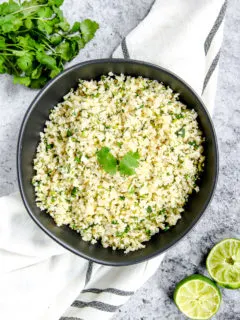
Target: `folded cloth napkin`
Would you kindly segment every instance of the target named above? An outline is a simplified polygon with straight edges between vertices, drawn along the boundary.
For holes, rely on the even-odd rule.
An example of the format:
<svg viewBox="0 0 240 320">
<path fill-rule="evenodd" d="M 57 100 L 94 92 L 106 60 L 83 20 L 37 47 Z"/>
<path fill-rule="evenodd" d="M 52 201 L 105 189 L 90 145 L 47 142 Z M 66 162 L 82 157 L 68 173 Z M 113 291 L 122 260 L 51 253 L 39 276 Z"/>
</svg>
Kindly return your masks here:
<svg viewBox="0 0 240 320">
<path fill-rule="evenodd" d="M 163 259 L 163 255 L 136 265 L 124 267 L 108 267 L 89 262 L 67 251 L 56 243 L 41 231 L 29 217 L 23 205 L 19 193 L 0 198 L 0 287 L 1 291 L 0 306 L 0 319 L 39 320 L 78 320 L 109 319 L 113 314 L 157 269 Z M 219 0 L 177 0 L 173 1 L 157 0 L 147 16 L 127 37 L 115 51 L 112 57 L 119 57 L 132 58 L 151 62 L 170 69 L 189 83 L 203 98 L 210 112 L 212 111 L 216 86 L 217 71 L 223 26 L 223 21 L 226 8 L 226 2 Z"/>
</svg>

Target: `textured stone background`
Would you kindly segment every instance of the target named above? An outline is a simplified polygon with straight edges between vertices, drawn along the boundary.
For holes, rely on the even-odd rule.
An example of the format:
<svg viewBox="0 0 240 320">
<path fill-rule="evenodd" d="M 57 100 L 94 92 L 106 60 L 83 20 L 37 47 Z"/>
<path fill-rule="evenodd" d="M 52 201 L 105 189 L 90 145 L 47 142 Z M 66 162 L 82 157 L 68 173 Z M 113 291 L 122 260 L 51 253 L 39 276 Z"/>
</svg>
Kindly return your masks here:
<svg viewBox="0 0 240 320">
<path fill-rule="evenodd" d="M 240 175 L 240 106 L 240 62 L 239 58 L 240 50 L 240 11 L 239 0 L 229 0 L 227 12 L 222 50 L 220 61 L 220 69 L 215 111 L 213 119 L 218 137 L 220 153 L 220 173 L 217 189 L 213 201 L 202 219 L 188 236 L 173 248 L 169 250 L 161 266 L 157 272 L 115 315 L 113 320 L 144 320 L 149 319 L 166 320 L 178 320 L 185 319 L 177 310 L 172 300 L 172 295 L 176 282 L 188 275 L 198 272 L 206 274 L 205 265 L 206 255 L 213 244 L 225 237 L 236 236 L 240 237 L 240 185 L 239 181 Z M 153 0 L 120 0 L 116 1 L 106 0 L 65 0 L 64 9 L 70 21 L 76 20 L 88 17 L 95 19 L 100 23 L 101 27 L 94 39 L 71 64 L 81 61 L 97 58 L 109 57 L 114 49 L 125 35 L 141 21 L 151 7 Z M 13 86 L 10 77 L 0 75 L 0 196 L 17 190 L 15 161 L 17 137 L 21 122 L 24 114 L 37 92 L 20 86 Z M 223 301 L 220 312 L 213 318 L 219 320 L 240 320 L 240 290 L 234 291 L 224 289 L 223 294 Z"/>
</svg>

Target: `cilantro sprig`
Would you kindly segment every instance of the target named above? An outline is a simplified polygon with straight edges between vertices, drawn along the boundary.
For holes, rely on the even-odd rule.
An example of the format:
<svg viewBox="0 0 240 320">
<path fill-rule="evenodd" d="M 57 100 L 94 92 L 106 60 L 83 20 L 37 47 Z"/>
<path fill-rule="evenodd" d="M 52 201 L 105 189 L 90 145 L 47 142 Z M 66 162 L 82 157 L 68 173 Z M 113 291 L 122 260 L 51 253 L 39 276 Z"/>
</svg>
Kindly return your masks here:
<svg viewBox="0 0 240 320">
<path fill-rule="evenodd" d="M 54 77 L 63 70 L 64 64 L 73 59 L 86 44 L 94 37 L 95 33 L 99 26 L 96 22 L 88 19 L 81 22 L 75 22 L 71 27 L 65 18 L 60 7 L 64 0 L 42 0 L 20 1 L 9 0 L 0 5 L 0 73 L 7 73 L 13 75 L 13 82 L 18 83 L 33 88 L 40 88 L 45 85 L 47 81 Z"/>
<path fill-rule="evenodd" d="M 138 161 L 140 157 L 139 153 L 130 151 L 124 155 L 124 156 L 120 161 L 115 158 L 110 151 L 111 150 L 107 147 L 102 147 L 101 150 L 97 151 L 97 159 L 102 168 L 108 173 L 113 174 L 115 174 L 118 170 L 122 176 L 123 175 L 129 176 L 135 174 L 135 169 L 139 166 L 139 162 Z"/>
</svg>

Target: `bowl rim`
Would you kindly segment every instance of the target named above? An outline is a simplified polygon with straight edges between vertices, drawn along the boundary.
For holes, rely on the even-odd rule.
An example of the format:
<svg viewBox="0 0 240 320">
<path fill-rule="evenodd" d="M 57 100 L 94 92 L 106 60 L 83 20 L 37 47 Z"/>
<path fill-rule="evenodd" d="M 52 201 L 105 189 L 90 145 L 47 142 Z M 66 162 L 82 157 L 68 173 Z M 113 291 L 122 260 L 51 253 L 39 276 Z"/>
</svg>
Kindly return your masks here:
<svg viewBox="0 0 240 320">
<path fill-rule="evenodd" d="M 211 201 L 216 188 L 219 172 L 219 154 L 217 138 L 213 123 L 209 113 L 202 99 L 188 83 L 180 77 L 171 71 L 165 68 L 152 63 L 134 59 L 114 58 L 106 58 L 104 59 L 94 59 L 78 63 L 64 70 L 46 84 L 37 94 L 25 112 L 19 132 L 17 146 L 16 164 L 17 168 L 17 179 L 21 197 L 24 205 L 29 215 L 38 226 L 52 239 L 64 248 L 80 257 L 96 263 L 108 266 L 123 266 L 132 265 L 146 261 L 166 252 L 168 250 L 174 246 L 188 234 L 192 231 L 205 212 Z M 143 65 L 166 73 L 171 77 L 182 83 L 196 98 L 201 106 L 201 107 L 210 124 L 210 130 L 212 133 L 214 143 L 213 144 L 213 150 L 215 154 L 215 158 L 214 165 L 216 170 L 214 178 L 213 185 L 211 192 L 208 196 L 202 209 L 197 216 L 185 230 L 177 238 L 170 242 L 162 248 L 157 250 L 150 254 L 127 261 L 113 261 L 95 258 L 83 253 L 61 240 L 56 236 L 38 220 L 32 211 L 28 203 L 23 186 L 21 152 L 24 132 L 32 111 L 37 103 L 49 88 L 54 83 L 59 79 L 63 77 L 68 73 L 83 66 L 102 63 L 116 63 L 125 63 Z"/>
</svg>

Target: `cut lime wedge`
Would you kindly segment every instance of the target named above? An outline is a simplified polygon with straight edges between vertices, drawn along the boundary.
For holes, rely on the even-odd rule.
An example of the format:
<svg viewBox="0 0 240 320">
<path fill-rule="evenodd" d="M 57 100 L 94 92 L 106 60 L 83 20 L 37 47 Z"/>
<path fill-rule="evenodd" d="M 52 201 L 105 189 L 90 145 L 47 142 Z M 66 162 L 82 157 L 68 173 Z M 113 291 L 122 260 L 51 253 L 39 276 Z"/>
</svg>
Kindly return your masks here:
<svg viewBox="0 0 240 320">
<path fill-rule="evenodd" d="M 220 306 L 221 300 L 221 295 L 220 291 L 213 281 L 206 277 L 201 275 L 195 274 L 180 281 L 177 285 L 174 292 L 174 300 L 177 306 L 181 312 L 191 319 L 199 319 L 203 320 L 211 318 L 218 310 Z"/>
<path fill-rule="evenodd" d="M 235 289 L 240 288 L 240 240 L 231 238 L 222 241 L 215 245 L 210 252 L 207 258 L 206 264 L 208 272 L 213 279 L 221 286 L 226 288 Z"/>
</svg>

